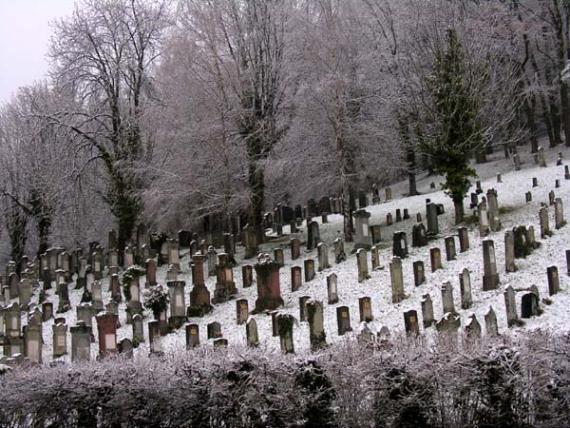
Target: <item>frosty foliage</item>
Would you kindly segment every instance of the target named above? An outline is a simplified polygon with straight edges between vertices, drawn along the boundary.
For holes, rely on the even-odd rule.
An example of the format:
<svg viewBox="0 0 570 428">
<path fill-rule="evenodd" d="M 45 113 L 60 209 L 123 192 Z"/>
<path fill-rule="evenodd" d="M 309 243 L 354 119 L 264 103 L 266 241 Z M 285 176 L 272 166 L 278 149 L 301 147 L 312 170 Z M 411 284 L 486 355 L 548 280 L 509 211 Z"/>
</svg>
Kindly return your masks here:
<svg viewBox="0 0 570 428">
<path fill-rule="evenodd" d="M 570 338 L 535 333 L 517 339 L 505 338 L 459 348 L 448 341 L 432 346 L 400 338 L 372 347 L 349 342 L 311 355 L 285 355 L 264 350 L 235 348 L 220 350 L 205 347 L 192 351 L 132 361 L 120 358 L 70 366 L 60 365 L 45 369 L 14 370 L 0 377 L 0 422 L 1 426 L 72 427 L 203 427 L 332 427 L 336 426 L 357 427 L 397 426 L 414 427 L 443 426 L 455 427 L 474 426 L 549 427 L 564 426 L 569 416 L 568 398 L 570 394 Z"/>
</svg>

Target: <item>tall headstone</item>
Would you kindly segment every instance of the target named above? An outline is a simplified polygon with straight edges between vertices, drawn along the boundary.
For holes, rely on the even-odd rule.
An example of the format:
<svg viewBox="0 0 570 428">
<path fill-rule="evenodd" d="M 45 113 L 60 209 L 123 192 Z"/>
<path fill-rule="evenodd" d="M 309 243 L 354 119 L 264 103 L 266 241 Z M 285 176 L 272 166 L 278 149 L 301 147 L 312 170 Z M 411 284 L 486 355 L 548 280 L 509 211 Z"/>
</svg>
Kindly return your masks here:
<svg viewBox="0 0 570 428">
<path fill-rule="evenodd" d="M 484 266 L 483 285 L 483 290 L 486 291 L 493 290 L 498 288 L 499 282 L 499 276 L 497 272 L 496 260 L 495 256 L 494 243 L 492 239 L 483 240 L 483 262 Z"/>
<path fill-rule="evenodd" d="M 304 260 L 304 264 L 305 282 L 309 282 L 313 280 L 315 277 L 315 269 L 314 260 L 311 258 Z"/>
<path fill-rule="evenodd" d="M 76 326 L 70 327 L 71 337 L 71 346 L 72 350 L 71 357 L 72 362 L 90 361 L 91 357 L 91 344 L 90 329 L 83 322 L 79 321 Z"/>
<path fill-rule="evenodd" d="M 266 310 L 273 310 L 284 304 L 280 291 L 280 278 L 279 274 L 280 266 L 275 262 L 266 254 L 263 254 L 258 257 L 258 263 L 256 263 L 255 268 L 257 276 L 257 285 L 258 297 L 255 303 L 255 312 L 257 313 Z"/>
<path fill-rule="evenodd" d="M 334 272 L 328 276 L 327 277 L 327 290 L 328 304 L 334 304 L 338 303 L 339 299 L 338 297 L 337 280 L 337 276 Z"/>
<path fill-rule="evenodd" d="M 337 318 L 338 334 L 339 336 L 343 335 L 348 332 L 352 331 L 350 323 L 350 317 L 349 308 L 346 306 L 341 306 L 336 308 Z"/>
<path fill-rule="evenodd" d="M 313 221 L 309 223 L 308 227 L 308 231 L 307 250 L 312 250 L 316 248 L 319 242 L 321 242 L 318 223 L 315 221 Z"/>
<path fill-rule="evenodd" d="M 443 313 L 445 314 L 450 312 L 455 313 L 455 309 L 453 297 L 453 290 L 452 286 L 450 282 L 445 282 L 442 286 L 441 291 L 442 295 L 442 299 Z"/>
<path fill-rule="evenodd" d="M 328 256 L 328 246 L 324 243 L 322 242 L 317 245 L 319 266 L 318 268 L 319 272 L 324 270 L 330 268 L 330 266 Z"/>
<path fill-rule="evenodd" d="M 440 249 L 436 247 L 432 247 L 431 249 L 430 247 L 430 259 L 432 273 L 438 270 L 443 268 L 441 258 L 441 253 Z"/>
<path fill-rule="evenodd" d="M 361 248 L 357 250 L 356 255 L 357 264 L 358 272 L 358 282 L 362 282 L 370 278 L 368 269 L 367 254 L 365 249 Z"/>
<path fill-rule="evenodd" d="M 326 335 L 324 329 L 324 324 L 323 305 L 321 301 L 311 300 L 306 303 L 307 315 L 309 325 L 310 337 L 311 350 L 316 351 L 327 346 L 326 339 Z"/>
<path fill-rule="evenodd" d="M 507 319 L 507 325 L 510 327 L 518 323 L 518 316 L 516 307 L 515 290 L 509 285 L 504 293 L 505 304 Z"/>
<path fill-rule="evenodd" d="M 408 336 L 417 336 L 419 333 L 419 324 L 418 320 L 417 311 L 413 310 L 408 311 L 404 312 L 404 316 L 405 330 Z"/>
<path fill-rule="evenodd" d="M 414 282 L 414 283 L 416 287 L 424 283 L 425 281 L 425 270 L 423 261 L 417 261 L 413 262 Z"/>
<path fill-rule="evenodd" d="M 390 264 L 390 270 L 392 293 L 392 303 L 399 303 L 405 299 L 404 286 L 402 264 L 400 257 L 393 257 L 393 258 Z"/>
<path fill-rule="evenodd" d="M 393 235 L 393 256 L 395 257 L 406 258 L 408 255 L 408 249 L 406 233 L 401 231 L 396 231 Z"/>
<path fill-rule="evenodd" d="M 498 327 L 497 318 L 495 313 L 492 307 L 490 307 L 486 315 L 485 313 L 484 319 L 485 317 L 486 332 L 488 336 L 493 337 L 498 336 Z"/>
<path fill-rule="evenodd" d="M 473 303 L 472 300 L 470 273 L 468 269 L 465 267 L 459 275 L 459 279 L 461 296 L 461 305 L 462 309 L 467 309 L 471 308 Z"/>
<path fill-rule="evenodd" d="M 548 283 L 549 295 L 552 296 L 556 294 L 560 291 L 560 283 L 559 279 L 558 270 L 556 266 L 551 266 L 547 267 L 547 275 Z"/>
<path fill-rule="evenodd" d="M 422 309 L 423 325 L 424 329 L 431 326 L 435 323 L 433 307 L 433 303 L 430 294 L 426 294 L 422 296 L 421 305 Z"/>
<path fill-rule="evenodd" d="M 505 231 L 505 268 L 507 273 L 512 272 L 516 272 L 517 268 L 515 262 L 515 235 L 513 231 Z"/>
<path fill-rule="evenodd" d="M 438 218 L 437 209 L 437 205 L 431 202 L 426 205 L 427 228 L 427 232 L 428 236 L 436 236 L 439 232 Z"/>
<path fill-rule="evenodd" d="M 334 240 L 334 245 L 335 263 L 338 264 L 346 260 L 346 254 L 344 248 L 344 241 L 339 237 Z"/>
<path fill-rule="evenodd" d="M 211 305 L 210 294 L 209 290 L 205 286 L 204 264 L 205 258 L 203 255 L 194 255 L 192 258 L 192 262 L 191 266 L 192 270 L 192 277 L 193 287 L 190 294 L 190 306 L 187 310 L 187 316 L 191 317 L 202 316 L 210 311 L 212 307 Z"/>
<path fill-rule="evenodd" d="M 454 236 L 448 236 L 444 240 L 446 252 L 446 259 L 447 261 L 451 261 L 456 259 L 456 251 L 455 240 Z"/>
<path fill-rule="evenodd" d="M 355 211 L 353 215 L 355 222 L 355 236 L 354 238 L 355 248 L 363 248 L 369 250 L 372 244 L 372 239 L 369 228 L 369 221 L 371 214 L 364 209 L 360 209 Z"/>
</svg>

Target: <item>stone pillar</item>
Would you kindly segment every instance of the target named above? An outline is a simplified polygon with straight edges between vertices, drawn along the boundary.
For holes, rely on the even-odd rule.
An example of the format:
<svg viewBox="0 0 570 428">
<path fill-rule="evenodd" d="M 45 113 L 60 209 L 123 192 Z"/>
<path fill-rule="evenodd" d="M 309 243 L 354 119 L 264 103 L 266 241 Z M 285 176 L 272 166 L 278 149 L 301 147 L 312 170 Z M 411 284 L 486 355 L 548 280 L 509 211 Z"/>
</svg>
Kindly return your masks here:
<svg viewBox="0 0 570 428">
<path fill-rule="evenodd" d="M 72 362 L 86 361 L 90 361 L 91 357 L 91 353 L 90 349 L 91 343 L 90 334 L 90 330 L 83 322 L 79 321 L 75 326 L 70 328 L 71 336 L 71 345 L 72 349 L 71 358 Z M 100 341 L 102 336 L 99 336 Z"/>
<path fill-rule="evenodd" d="M 337 282 L 337 275 L 334 273 L 328 276 L 327 277 L 327 286 L 328 304 L 334 304 L 338 303 L 339 299 L 338 297 Z"/>
<path fill-rule="evenodd" d="M 311 350 L 316 351 L 327 346 L 326 339 L 326 335 L 324 329 L 323 303 L 319 301 L 311 300 L 307 302 L 307 316 L 309 325 L 310 337 Z"/>
<path fill-rule="evenodd" d="M 336 309 L 337 316 L 338 334 L 339 336 L 343 335 L 347 332 L 353 331 L 350 324 L 350 317 L 349 308 L 346 306 L 341 306 Z"/>
<path fill-rule="evenodd" d="M 445 238 L 446 259 L 447 261 L 451 261 L 456 259 L 456 254 L 455 239 L 453 236 L 449 236 Z"/>
<path fill-rule="evenodd" d="M 488 236 L 490 232 L 490 228 L 488 214 L 487 205 L 484 199 L 479 205 L 478 208 L 479 230 L 481 238 Z"/>
<path fill-rule="evenodd" d="M 422 296 L 421 305 L 422 309 L 423 325 L 424 329 L 429 327 L 435 323 L 433 307 L 433 303 L 430 294 L 426 294 Z"/>
<path fill-rule="evenodd" d="M 258 262 L 255 266 L 257 277 L 257 285 L 258 297 L 255 304 L 255 312 L 258 313 L 265 310 L 273 310 L 284 304 L 280 291 L 280 280 L 279 271 L 280 267 L 276 262 L 272 261 L 268 255 L 263 255 L 259 257 Z"/>
<path fill-rule="evenodd" d="M 370 252 L 371 256 L 371 260 L 372 270 L 378 270 L 380 267 L 380 262 L 379 249 L 375 244 L 373 247 L 372 245 Z"/>
<path fill-rule="evenodd" d="M 483 240 L 483 259 L 484 265 L 483 286 L 483 290 L 486 291 L 497 289 L 499 284 L 499 276 L 497 272 L 496 261 L 495 256 L 494 243 L 492 239 Z"/>
<path fill-rule="evenodd" d="M 501 230 L 501 225 L 499 217 L 499 208 L 498 204 L 497 193 L 495 189 L 489 189 L 487 192 L 488 211 L 489 225 L 490 230 L 494 232 Z"/>
<path fill-rule="evenodd" d="M 404 287 L 403 274 L 401 259 L 398 257 L 393 257 L 390 266 L 390 270 L 392 293 L 392 303 L 397 304 L 405 299 Z"/>
<path fill-rule="evenodd" d="M 201 255 L 194 255 L 192 258 L 192 276 L 193 288 L 190 294 L 190 306 L 187 313 L 188 317 L 202 316 L 210 311 L 212 307 L 210 301 L 210 294 L 205 285 L 204 276 L 204 263 L 205 257 Z"/>
<path fill-rule="evenodd" d="M 513 231 L 505 231 L 505 268 L 507 273 L 517 271 L 517 268 L 515 264 L 515 236 Z"/>
</svg>

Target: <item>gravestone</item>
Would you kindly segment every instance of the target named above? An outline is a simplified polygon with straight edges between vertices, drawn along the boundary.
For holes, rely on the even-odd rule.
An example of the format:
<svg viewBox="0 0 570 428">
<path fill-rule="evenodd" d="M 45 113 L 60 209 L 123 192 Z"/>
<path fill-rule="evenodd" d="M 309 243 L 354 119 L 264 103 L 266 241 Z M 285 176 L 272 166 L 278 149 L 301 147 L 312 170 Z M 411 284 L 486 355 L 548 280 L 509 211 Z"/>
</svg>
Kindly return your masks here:
<svg viewBox="0 0 570 428">
<path fill-rule="evenodd" d="M 392 303 L 399 303 L 405 299 L 404 286 L 402 264 L 400 257 L 393 257 L 390 266 L 390 272 L 392 292 Z"/>
<path fill-rule="evenodd" d="M 467 338 L 472 340 L 475 339 L 479 339 L 481 336 L 481 326 L 477 319 L 475 314 L 471 314 L 467 322 L 465 327 L 465 331 Z"/>
<path fill-rule="evenodd" d="M 386 226 L 391 226 L 393 223 L 393 217 L 391 213 L 387 213 L 386 216 Z"/>
<path fill-rule="evenodd" d="M 242 284 L 244 288 L 246 288 L 250 287 L 253 283 L 253 267 L 250 265 L 243 265 L 242 268 Z"/>
<path fill-rule="evenodd" d="M 337 319 L 338 335 L 341 336 L 348 332 L 352 331 L 350 323 L 350 317 L 349 308 L 346 306 L 341 306 L 336 308 Z"/>
<path fill-rule="evenodd" d="M 405 330 L 408 336 L 415 336 L 419 335 L 419 324 L 418 320 L 417 311 L 413 310 L 410 310 L 404 313 Z"/>
<path fill-rule="evenodd" d="M 207 337 L 208 339 L 212 339 L 221 338 L 222 336 L 221 325 L 219 322 L 215 321 L 214 322 L 208 323 L 207 326 Z"/>
<path fill-rule="evenodd" d="M 556 198 L 555 203 L 555 227 L 557 230 L 563 227 L 566 223 L 564 219 L 563 207 L 563 203 L 561 198 Z"/>
<path fill-rule="evenodd" d="M 372 310 L 371 305 L 371 301 L 370 297 L 363 297 L 359 298 L 359 306 L 360 322 L 369 322 L 373 320 Z"/>
<path fill-rule="evenodd" d="M 314 260 L 310 258 L 304 260 L 304 262 L 305 282 L 309 282 L 313 280 L 315 277 L 315 271 Z"/>
<path fill-rule="evenodd" d="M 201 255 L 194 255 L 192 258 L 191 270 L 192 268 L 192 279 L 193 287 L 190 294 L 190 305 L 187 311 L 187 316 L 190 317 L 202 316 L 207 313 L 212 309 L 209 290 L 205 287 L 204 272 L 204 266 L 205 256 Z"/>
<path fill-rule="evenodd" d="M 552 296 L 556 294 L 560 291 L 560 284 L 559 279 L 558 270 L 556 266 L 551 266 L 547 267 L 547 275 L 548 283 L 549 295 Z"/>
<path fill-rule="evenodd" d="M 535 293 L 530 292 L 523 295 L 521 301 L 521 318 L 530 318 L 533 316 L 539 316 L 539 302 L 538 298 Z"/>
<path fill-rule="evenodd" d="M 291 259 L 294 260 L 298 259 L 300 256 L 300 246 L 301 244 L 299 239 L 295 238 L 294 238 L 290 240 Z"/>
<path fill-rule="evenodd" d="M 285 262 L 284 261 L 284 253 L 282 248 L 278 248 L 274 249 L 274 260 L 281 266 L 279 267 L 284 267 Z"/>
<path fill-rule="evenodd" d="M 199 326 L 196 324 L 186 324 L 185 328 L 186 344 L 186 349 L 189 349 L 197 347 L 200 345 Z"/>
<path fill-rule="evenodd" d="M 451 261 L 456 259 L 456 251 L 455 240 L 454 236 L 448 236 L 444 240 L 446 252 L 446 259 L 447 261 Z"/>
<path fill-rule="evenodd" d="M 455 309 L 453 297 L 453 290 L 452 286 L 450 282 L 444 282 L 441 289 L 442 297 L 443 314 L 450 313 L 456 313 Z"/>
<path fill-rule="evenodd" d="M 499 276 L 497 272 L 496 260 L 495 256 L 494 243 L 492 239 L 483 240 L 483 259 L 484 265 L 483 286 L 483 290 L 486 291 L 497 289 L 499 284 Z"/>
<path fill-rule="evenodd" d="M 529 234 L 526 226 L 520 225 L 513 228 L 514 238 L 514 254 L 515 258 L 524 258 L 531 253 L 533 248 L 528 239 L 529 238 Z"/>
<path fill-rule="evenodd" d="M 257 287 L 258 297 L 255 303 L 255 314 L 265 310 L 272 310 L 284 304 L 280 291 L 280 278 L 279 274 L 280 266 L 275 262 L 266 254 L 261 254 L 258 258 L 258 263 L 256 263 L 255 268 L 257 276 Z"/>
<path fill-rule="evenodd" d="M 461 296 L 461 305 L 462 309 L 468 309 L 472 307 L 472 295 L 471 288 L 470 273 L 468 269 L 465 267 L 459 275 L 459 279 Z"/>
<path fill-rule="evenodd" d="M 507 323 L 508 327 L 518 324 L 518 317 L 516 307 L 515 290 L 509 285 L 504 293 L 505 304 L 507 319 Z"/>
<path fill-rule="evenodd" d="M 259 344 L 259 338 L 257 324 L 254 318 L 250 317 L 246 323 L 246 338 L 248 347 L 257 347 Z"/>
<path fill-rule="evenodd" d="M 71 362 L 90 361 L 91 357 L 91 353 L 90 346 L 91 348 L 90 330 L 83 322 L 79 321 L 76 326 L 70 327 L 71 339 Z M 101 336 L 99 334 L 99 340 L 101 340 Z"/>
<path fill-rule="evenodd" d="M 291 267 L 291 291 L 293 292 L 299 290 L 302 284 L 302 268 L 298 266 L 295 266 Z"/>
<path fill-rule="evenodd" d="M 423 325 L 424 329 L 428 328 L 435 323 L 433 307 L 433 303 L 430 294 L 426 294 L 422 296 L 421 304 L 422 310 Z"/>
<path fill-rule="evenodd" d="M 135 314 L 132 319 L 133 341 L 137 344 L 141 343 L 145 341 L 144 337 L 144 333 L 143 318 L 141 314 Z"/>
<path fill-rule="evenodd" d="M 301 296 L 299 299 L 299 311 L 300 316 L 299 318 L 300 322 L 306 322 L 307 320 L 307 310 L 306 306 L 307 302 L 312 298 L 309 296 Z"/>
<path fill-rule="evenodd" d="M 431 202 L 426 205 L 427 229 L 427 236 L 434 236 L 439 233 L 437 205 Z"/>
<path fill-rule="evenodd" d="M 334 245 L 335 263 L 338 264 L 346 260 L 346 254 L 344 248 L 344 241 L 339 237 L 334 240 Z"/>
<path fill-rule="evenodd" d="M 25 329 L 24 338 L 24 354 L 29 361 L 36 364 L 42 364 L 42 348 L 43 344 L 41 319 L 39 320 L 31 320 L 28 324 Z"/>
<path fill-rule="evenodd" d="M 309 223 L 308 227 L 308 231 L 307 250 L 312 250 L 316 248 L 319 242 L 321 242 L 318 223 L 315 221 L 313 221 Z"/>
<path fill-rule="evenodd" d="M 53 358 L 55 359 L 66 354 L 67 352 L 67 331 L 68 327 L 65 323 L 65 319 L 61 319 L 52 325 L 53 351 Z"/>
<path fill-rule="evenodd" d="M 160 324 L 158 320 L 152 320 L 154 321 L 149 321 L 147 325 L 148 327 L 149 346 L 149 350 L 151 355 L 158 355 L 162 354 L 162 344 Z"/>
<path fill-rule="evenodd" d="M 280 343 L 281 349 L 283 353 L 294 353 L 293 330 L 294 321 L 295 321 L 294 317 L 288 314 L 280 313 L 276 316 L 277 327 L 280 339 Z"/>
<path fill-rule="evenodd" d="M 236 314 L 237 324 L 239 325 L 244 324 L 247 320 L 249 316 L 248 305 L 248 300 L 246 299 L 240 299 L 236 301 Z"/>
<path fill-rule="evenodd" d="M 42 319 L 44 322 L 47 321 L 53 317 L 53 303 L 51 302 L 43 302 L 42 305 Z"/>
<path fill-rule="evenodd" d="M 145 263 L 146 279 L 146 281 L 145 286 L 148 287 L 157 285 L 156 275 L 157 269 L 156 263 L 154 259 L 152 259 L 148 258 Z"/>
<path fill-rule="evenodd" d="M 490 232 L 489 218 L 488 215 L 487 205 L 484 199 L 478 206 L 478 213 L 479 227 L 480 237 L 482 238 L 488 236 Z"/>
<path fill-rule="evenodd" d="M 470 246 L 469 245 L 469 233 L 467 228 L 465 227 L 459 227 L 458 230 L 460 248 L 460 252 L 462 253 L 468 251 Z"/>
<path fill-rule="evenodd" d="M 436 324 L 436 328 L 439 333 L 448 335 L 454 338 L 457 334 L 457 330 L 461 327 L 461 319 L 459 315 L 451 312 L 447 312 Z"/>
<path fill-rule="evenodd" d="M 532 202 L 532 192 L 529 191 L 525 193 L 525 202 L 528 203 Z"/>
<path fill-rule="evenodd" d="M 357 250 L 356 255 L 358 274 L 358 283 L 362 282 L 370 278 L 368 267 L 366 250 L 362 248 Z"/>
<path fill-rule="evenodd" d="M 492 232 L 500 231 L 501 225 L 499 215 L 499 207 L 498 202 L 497 193 L 495 189 L 489 189 L 487 192 L 488 214 L 489 222 L 489 227 Z"/>
<path fill-rule="evenodd" d="M 424 283 L 425 281 L 425 270 L 423 261 L 415 261 L 413 264 L 414 279 L 414 283 L 416 287 Z"/>
<path fill-rule="evenodd" d="M 498 327 L 496 315 L 492 307 L 492 305 L 489 309 L 489 310 L 486 315 L 485 313 L 484 319 L 485 317 L 486 332 L 488 336 L 493 337 L 498 336 Z"/>
<path fill-rule="evenodd" d="M 401 222 L 402 220 L 402 216 L 401 211 L 398 207 L 396 210 L 396 222 Z"/>
<path fill-rule="evenodd" d="M 328 276 L 327 277 L 327 290 L 328 304 L 334 304 L 338 303 L 339 299 L 338 297 L 337 282 L 337 275 L 334 273 Z"/>
<path fill-rule="evenodd" d="M 539 218 L 541 234 L 541 239 L 545 239 L 548 236 L 552 236 L 552 233 L 549 226 L 549 222 L 548 209 L 546 206 L 544 206 L 540 208 L 539 213 Z"/>
<path fill-rule="evenodd" d="M 372 242 L 373 245 L 378 243 L 381 242 L 381 226 L 379 225 L 371 225 L 369 226 Z"/>
<path fill-rule="evenodd" d="M 412 247 L 421 247 L 427 245 L 428 241 L 427 236 L 427 232 L 423 223 L 419 223 L 412 226 Z"/>
<path fill-rule="evenodd" d="M 185 285 L 185 281 L 171 281 L 167 283 L 170 300 L 170 316 L 168 320 L 169 329 L 177 329 L 183 326 L 186 321 Z"/>
<path fill-rule="evenodd" d="M 362 248 L 369 250 L 372 244 L 372 238 L 369 229 L 369 219 L 371 215 L 370 213 L 363 209 L 359 209 L 354 212 L 353 215 L 355 222 L 355 228 L 354 247 L 355 249 Z"/>
<path fill-rule="evenodd" d="M 379 248 L 375 245 L 370 248 L 371 260 L 372 270 L 378 270 L 380 267 L 380 261 Z"/>
<path fill-rule="evenodd" d="M 96 316 L 98 331 L 99 355 L 103 357 L 117 352 L 117 337 L 116 333 L 117 315 L 105 312 L 102 312 Z"/>
<path fill-rule="evenodd" d="M 436 247 L 432 247 L 431 249 L 430 247 L 430 255 L 431 271 L 434 272 L 438 270 L 443 268 L 441 258 L 441 253 L 440 249 Z"/>
<path fill-rule="evenodd" d="M 328 246 L 324 243 L 322 242 L 317 245 L 318 256 L 318 260 L 319 264 L 318 271 L 320 272 L 326 269 L 330 268 L 330 266 L 328 256 Z"/>
<path fill-rule="evenodd" d="M 406 232 L 398 231 L 393 234 L 393 257 L 406 258 L 408 255 L 408 247 L 407 243 Z"/>
<path fill-rule="evenodd" d="M 516 272 L 517 268 L 515 264 L 515 235 L 513 231 L 505 231 L 505 268 L 507 273 Z"/>
</svg>

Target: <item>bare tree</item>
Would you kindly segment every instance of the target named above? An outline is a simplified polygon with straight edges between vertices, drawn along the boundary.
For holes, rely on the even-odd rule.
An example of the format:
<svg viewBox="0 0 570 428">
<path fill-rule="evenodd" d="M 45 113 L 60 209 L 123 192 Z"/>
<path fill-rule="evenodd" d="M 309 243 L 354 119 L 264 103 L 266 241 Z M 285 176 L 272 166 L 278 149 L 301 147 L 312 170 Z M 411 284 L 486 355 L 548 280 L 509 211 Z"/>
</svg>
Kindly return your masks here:
<svg viewBox="0 0 570 428">
<path fill-rule="evenodd" d="M 106 180 L 106 187 L 103 196 L 118 224 L 118 242 L 121 249 L 129 239 L 140 216 L 142 205 L 140 193 L 144 183 L 138 172 L 141 164 L 147 161 L 152 152 L 152 143 L 144 129 L 142 118 L 145 109 L 152 98 L 152 86 L 151 71 L 159 56 L 161 36 L 168 24 L 168 2 L 164 0 L 149 1 L 135 0 L 83 0 L 76 5 L 73 15 L 55 23 L 50 52 L 52 63 L 52 76 L 57 85 L 75 95 L 74 108 L 50 113 L 53 124 L 67 128 L 75 133 L 77 149 L 91 154 L 87 162 L 98 162 Z"/>
</svg>

